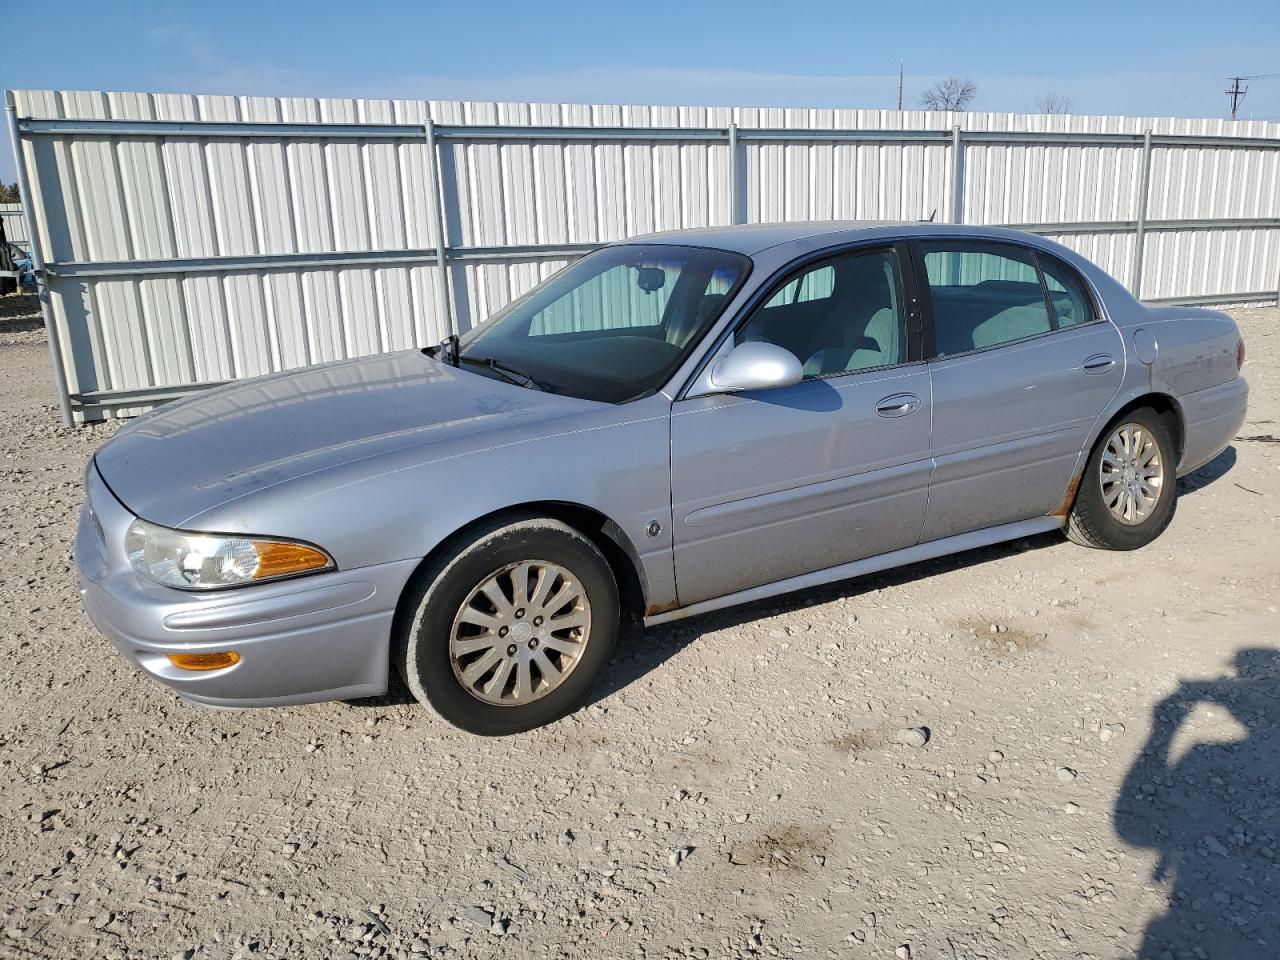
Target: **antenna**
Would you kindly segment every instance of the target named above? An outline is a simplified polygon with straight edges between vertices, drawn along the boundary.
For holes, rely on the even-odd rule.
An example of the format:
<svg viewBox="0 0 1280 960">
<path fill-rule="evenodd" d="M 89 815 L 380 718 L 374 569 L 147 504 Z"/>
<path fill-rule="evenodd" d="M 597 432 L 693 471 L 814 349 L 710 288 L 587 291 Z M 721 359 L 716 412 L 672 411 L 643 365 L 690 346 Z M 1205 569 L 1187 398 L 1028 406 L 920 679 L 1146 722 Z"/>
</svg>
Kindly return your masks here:
<svg viewBox="0 0 1280 960">
<path fill-rule="evenodd" d="M 900 113 L 903 109 L 903 86 L 904 70 L 903 61 L 900 60 L 899 80 L 898 91 L 898 104 L 897 108 Z"/>
</svg>

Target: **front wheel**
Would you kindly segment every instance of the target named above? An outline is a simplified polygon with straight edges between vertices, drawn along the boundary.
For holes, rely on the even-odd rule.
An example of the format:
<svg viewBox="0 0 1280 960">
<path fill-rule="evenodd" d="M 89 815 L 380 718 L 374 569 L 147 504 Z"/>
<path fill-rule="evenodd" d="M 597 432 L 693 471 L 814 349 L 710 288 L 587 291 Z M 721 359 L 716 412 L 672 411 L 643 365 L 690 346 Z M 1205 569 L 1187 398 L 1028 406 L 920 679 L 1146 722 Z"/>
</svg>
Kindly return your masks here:
<svg viewBox="0 0 1280 960">
<path fill-rule="evenodd" d="M 1067 536 L 1075 542 L 1092 547 L 1117 550 L 1137 549 L 1151 542 L 1167 527 L 1172 518 L 1176 502 L 1176 452 L 1168 429 L 1154 410 L 1143 408 L 1131 412 L 1107 428 L 1090 455 L 1075 503 L 1068 517 Z"/>
<path fill-rule="evenodd" d="M 414 696 L 456 727 L 482 735 L 504 735 L 526 731 L 562 717 L 577 705 L 609 659 L 619 630 L 619 595 L 613 572 L 598 548 L 580 532 L 551 518 L 532 517 L 495 522 L 424 571 L 409 604 L 412 614 L 401 627 L 399 665 Z"/>
</svg>

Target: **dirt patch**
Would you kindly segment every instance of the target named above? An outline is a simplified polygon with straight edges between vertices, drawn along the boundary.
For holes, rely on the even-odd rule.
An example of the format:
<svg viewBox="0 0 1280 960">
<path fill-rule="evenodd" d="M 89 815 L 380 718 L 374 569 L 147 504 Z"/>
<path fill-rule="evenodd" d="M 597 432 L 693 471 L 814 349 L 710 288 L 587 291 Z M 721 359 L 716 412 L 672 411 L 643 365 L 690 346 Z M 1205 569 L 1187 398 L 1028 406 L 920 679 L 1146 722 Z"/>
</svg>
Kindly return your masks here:
<svg viewBox="0 0 1280 960">
<path fill-rule="evenodd" d="M 1033 631 L 1017 625 L 1000 622 L 982 617 L 967 617 L 957 624 L 958 629 L 970 638 L 981 654 L 997 659 L 1020 656 L 1043 648 L 1047 641 L 1047 633 L 1043 631 Z"/>
<path fill-rule="evenodd" d="M 831 845 L 832 833 L 831 828 L 798 823 L 785 823 L 764 829 L 752 838 L 734 847 L 728 858 L 734 866 L 756 866 L 778 871 L 806 871 L 824 864 Z"/>
<path fill-rule="evenodd" d="M 831 738 L 827 741 L 829 746 L 842 753 L 850 753 L 854 755 L 859 755 L 876 751 L 883 749 L 891 743 L 892 731 L 886 727 L 876 727 L 854 731 Z"/>
</svg>

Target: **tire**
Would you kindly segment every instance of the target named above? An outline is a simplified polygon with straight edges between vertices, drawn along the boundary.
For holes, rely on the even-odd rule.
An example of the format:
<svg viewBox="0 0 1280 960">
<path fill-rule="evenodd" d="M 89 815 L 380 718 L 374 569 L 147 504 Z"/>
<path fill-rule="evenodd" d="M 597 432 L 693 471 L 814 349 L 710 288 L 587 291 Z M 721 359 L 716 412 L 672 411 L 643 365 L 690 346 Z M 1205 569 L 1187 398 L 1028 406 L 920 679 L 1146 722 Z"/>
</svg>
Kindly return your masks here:
<svg viewBox="0 0 1280 960">
<path fill-rule="evenodd" d="M 1088 459 L 1075 502 L 1069 514 L 1066 532 L 1071 541 L 1093 548 L 1116 550 L 1134 550 L 1147 545 L 1164 531 L 1174 516 L 1177 496 L 1175 447 L 1169 431 L 1159 414 L 1150 408 L 1139 408 L 1118 418 L 1104 430 Z M 1124 466 L 1126 458 L 1123 431 L 1130 430 L 1130 445 L 1135 448 L 1138 472 L 1149 472 L 1153 467 L 1148 441 L 1154 445 L 1159 461 L 1160 475 L 1156 495 L 1149 499 L 1146 493 L 1151 487 L 1150 482 L 1139 488 L 1143 493 L 1126 498 L 1121 488 L 1126 486 L 1125 474 L 1108 464 L 1104 472 L 1104 461 L 1109 460 Z"/>
<path fill-rule="evenodd" d="M 397 663 L 413 696 L 452 725 L 477 735 L 496 736 L 520 733 L 558 720 L 577 706 L 609 660 L 619 632 L 619 590 L 611 568 L 599 549 L 584 535 L 560 521 L 540 516 L 507 516 L 485 526 L 422 571 L 408 597 L 397 635 Z M 571 627 L 552 627 L 559 621 L 572 622 Z M 523 578 L 525 594 L 516 593 Z"/>
</svg>

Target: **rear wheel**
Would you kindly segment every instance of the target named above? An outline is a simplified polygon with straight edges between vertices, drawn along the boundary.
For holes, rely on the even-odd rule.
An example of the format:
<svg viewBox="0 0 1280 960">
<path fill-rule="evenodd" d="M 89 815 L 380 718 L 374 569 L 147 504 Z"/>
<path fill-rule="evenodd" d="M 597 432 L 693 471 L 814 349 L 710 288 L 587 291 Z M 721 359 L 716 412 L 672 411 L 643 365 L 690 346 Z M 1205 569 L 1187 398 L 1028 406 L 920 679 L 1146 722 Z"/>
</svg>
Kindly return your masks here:
<svg viewBox="0 0 1280 960">
<path fill-rule="evenodd" d="M 1129 550 L 1140 548 L 1155 539 L 1170 524 L 1176 504 L 1176 452 L 1168 429 L 1154 409 L 1142 408 L 1127 414 L 1107 428 L 1090 455 L 1076 499 L 1068 518 L 1067 535 L 1075 542 L 1102 549 Z"/>
<path fill-rule="evenodd" d="M 609 660 L 619 628 L 619 596 L 612 570 L 598 548 L 577 530 L 551 518 L 529 517 L 495 522 L 424 571 L 410 600 L 412 619 L 407 618 L 399 637 L 400 667 L 414 696 L 455 726 L 480 735 L 501 735 L 521 732 L 559 719 L 575 707 Z"/>
</svg>

